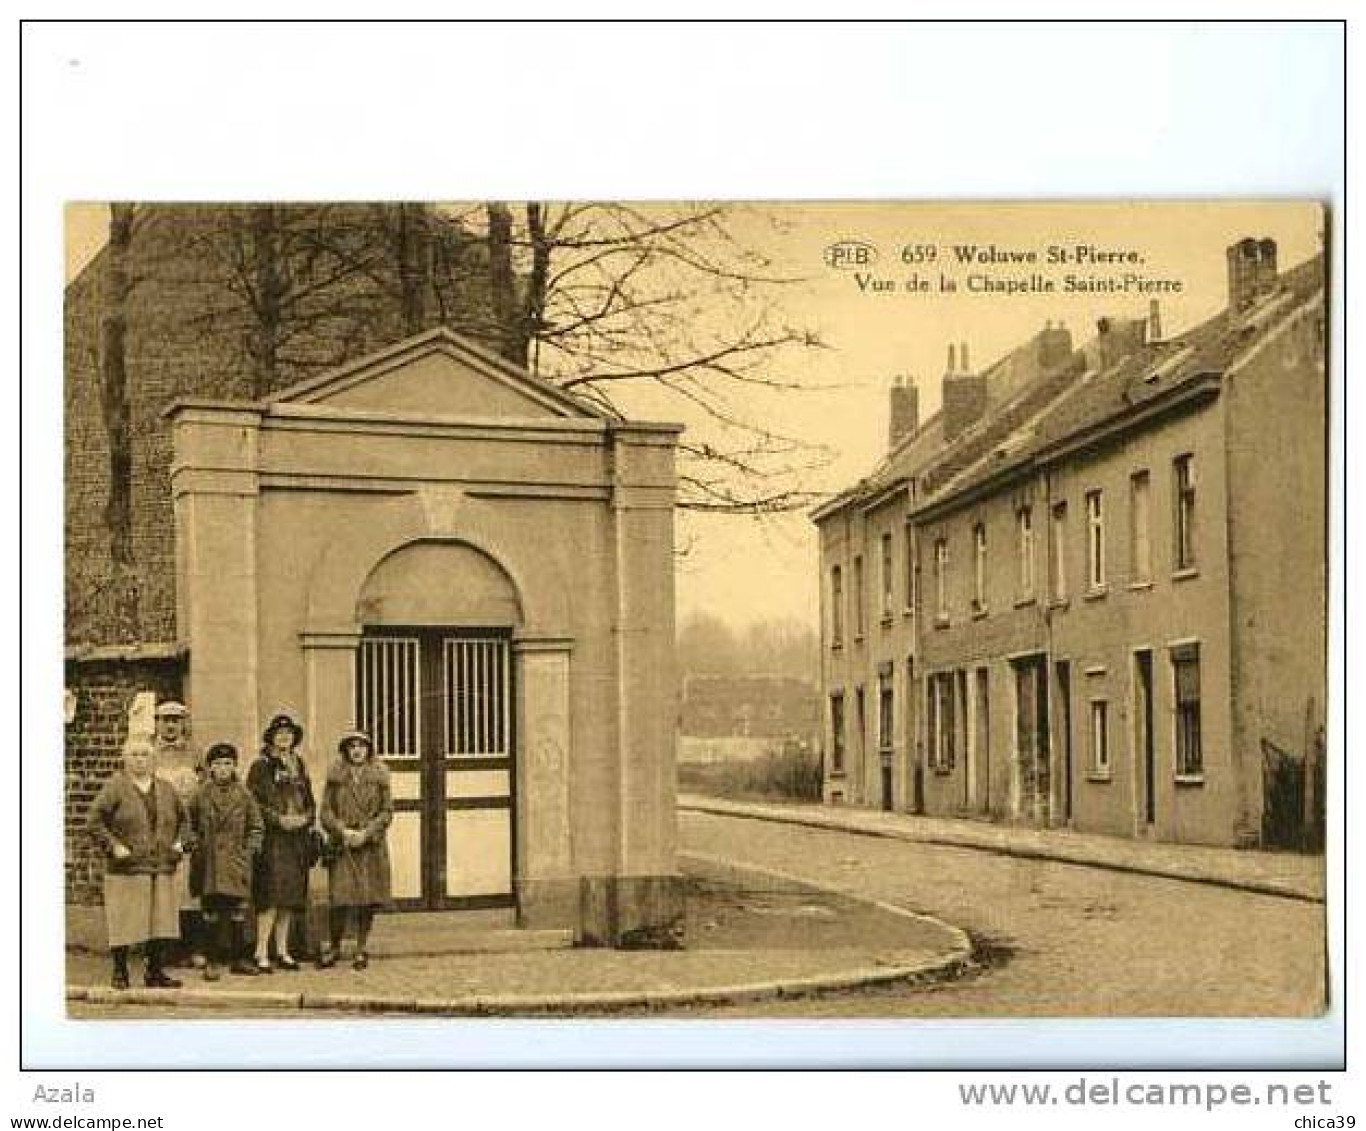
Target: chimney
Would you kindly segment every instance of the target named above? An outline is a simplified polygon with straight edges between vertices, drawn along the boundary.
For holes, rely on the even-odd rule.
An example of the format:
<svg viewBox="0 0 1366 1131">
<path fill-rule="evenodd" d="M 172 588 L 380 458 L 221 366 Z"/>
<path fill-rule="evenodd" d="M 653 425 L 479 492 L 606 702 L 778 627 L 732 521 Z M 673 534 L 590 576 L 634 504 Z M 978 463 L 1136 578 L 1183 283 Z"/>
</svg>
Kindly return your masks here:
<svg viewBox="0 0 1366 1131">
<path fill-rule="evenodd" d="M 898 376 L 890 390 L 889 422 L 888 429 L 888 450 L 893 450 L 905 439 L 915 433 L 918 427 L 918 389 L 913 380 Z"/>
<path fill-rule="evenodd" d="M 1243 312 L 1255 304 L 1260 298 L 1274 290 L 1277 282 L 1277 247 L 1275 241 L 1268 238 L 1257 240 L 1247 237 L 1228 247 L 1226 252 L 1228 273 L 1228 307 L 1235 314 Z"/>
<path fill-rule="evenodd" d="M 971 373 L 971 369 L 969 361 L 968 345 L 965 341 L 960 344 L 959 359 L 960 371 L 963 373 Z"/>
<path fill-rule="evenodd" d="M 1160 301 L 1154 297 L 1150 302 L 1148 320 L 1147 336 L 1149 342 L 1158 342 L 1162 340 Z"/>
<path fill-rule="evenodd" d="M 1071 334 L 1061 322 L 1055 327 L 1050 320 L 1037 336 L 1037 364 L 1040 369 L 1050 369 L 1064 362 L 1071 357 L 1073 351 Z"/>
<path fill-rule="evenodd" d="M 948 347 L 948 356 L 946 372 L 952 373 L 957 372 L 955 347 L 951 342 Z"/>
<path fill-rule="evenodd" d="M 941 412 L 944 441 L 951 441 L 977 421 L 984 413 L 987 401 L 987 380 L 985 374 L 974 374 L 964 367 L 956 372 L 951 368 L 943 375 Z M 964 342 L 960 347 L 960 366 L 967 361 L 967 346 Z M 950 345 L 950 356 L 954 349 Z"/>
<path fill-rule="evenodd" d="M 1148 326 L 1148 319 L 1121 319 L 1102 317 L 1097 322 L 1096 348 L 1098 353 L 1098 368 L 1104 370 L 1116 364 L 1127 355 L 1140 349 L 1145 345 Z"/>
</svg>

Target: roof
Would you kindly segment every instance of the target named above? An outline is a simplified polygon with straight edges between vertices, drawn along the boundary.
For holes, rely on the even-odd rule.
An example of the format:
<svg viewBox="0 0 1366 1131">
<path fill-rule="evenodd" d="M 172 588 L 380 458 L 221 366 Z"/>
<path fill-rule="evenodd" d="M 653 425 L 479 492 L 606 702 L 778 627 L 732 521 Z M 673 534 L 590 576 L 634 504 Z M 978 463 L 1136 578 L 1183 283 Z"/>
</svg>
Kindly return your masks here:
<svg viewBox="0 0 1366 1131">
<path fill-rule="evenodd" d="M 558 416 L 600 420 L 615 419 L 546 380 L 530 373 L 444 326 L 429 330 L 302 381 L 270 395 L 267 399 L 272 403 L 314 404 L 343 391 L 353 389 L 424 356 L 443 355 L 492 382 L 529 399 Z"/>
<path fill-rule="evenodd" d="M 944 438 L 942 412 L 936 411 L 887 453 L 866 477 L 809 512 L 811 519 L 817 523 L 853 504 L 868 506 L 881 501 L 923 474 L 939 457 L 957 451 L 975 429 L 971 428 L 948 446 Z M 1008 408 L 1022 392 L 1035 387 L 1040 373 L 1037 359 L 1042 335 L 1051 331 L 1045 330 L 1031 337 L 998 359 L 983 372 L 987 382 L 987 405 L 982 421 L 987 421 Z"/>
<path fill-rule="evenodd" d="M 1275 289 L 1249 310 L 1235 315 L 1227 309 L 1181 335 L 1132 349 L 1105 370 L 1092 368 L 1094 351 L 1078 351 L 1072 362 L 1042 376 L 1000 411 L 987 417 L 923 473 L 920 512 L 932 512 L 1013 472 L 1017 473 L 1068 449 L 1074 441 L 1114 424 L 1140 420 L 1165 405 L 1185 402 L 1203 394 L 1216 395 L 1222 375 L 1244 354 L 1261 342 L 1283 318 L 1323 289 L 1323 263 L 1321 254 L 1282 274 Z"/>
</svg>

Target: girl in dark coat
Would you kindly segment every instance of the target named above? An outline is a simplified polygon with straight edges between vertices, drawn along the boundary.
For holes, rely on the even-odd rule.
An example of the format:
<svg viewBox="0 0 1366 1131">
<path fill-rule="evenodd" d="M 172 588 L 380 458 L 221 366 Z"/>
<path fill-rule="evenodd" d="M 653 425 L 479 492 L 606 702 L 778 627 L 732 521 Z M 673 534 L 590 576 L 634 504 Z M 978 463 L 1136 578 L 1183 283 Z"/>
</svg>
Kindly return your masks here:
<svg viewBox="0 0 1366 1131">
<path fill-rule="evenodd" d="M 190 891 L 199 899 L 209 936 L 208 961 L 204 969 L 205 980 L 218 980 L 222 965 L 228 965 L 235 974 L 254 975 L 258 970 L 241 952 L 245 908 L 251 894 L 253 862 L 263 843 L 263 822 L 258 805 L 237 777 L 237 749 L 227 742 L 211 745 L 205 758 L 206 776 L 190 801 L 190 824 L 196 841 L 190 871 Z"/>
<path fill-rule="evenodd" d="M 146 963 L 145 984 L 149 987 L 177 988 L 182 983 L 164 973 L 165 943 L 178 937 L 178 892 L 175 872 L 191 836 L 184 808 L 171 784 L 153 776 L 153 751 L 149 741 L 130 739 L 123 750 L 123 767 L 108 779 L 88 810 L 88 830 L 107 857 L 104 881 L 104 903 L 108 939 L 113 967 L 112 985 L 117 989 L 129 988 L 128 953 L 130 946 L 143 944 Z"/>
<path fill-rule="evenodd" d="M 361 731 L 344 734 L 339 743 L 339 758 L 329 770 L 321 810 L 321 822 L 331 847 L 329 866 L 329 919 L 330 947 L 319 958 L 319 967 L 332 967 L 340 950 L 348 917 L 354 921 L 356 944 L 353 966 L 360 971 L 368 965 L 367 943 L 376 910 L 390 901 L 390 864 L 387 846 L 387 829 L 392 820 L 393 810 L 388 767 L 375 760 L 371 740 Z"/>
<path fill-rule="evenodd" d="M 248 772 L 247 786 L 260 809 L 264 825 L 264 842 L 254 870 L 253 896 L 256 907 L 256 964 L 260 972 L 271 973 L 270 946 L 273 932 L 279 967 L 293 972 L 300 967 L 289 951 L 289 936 L 295 913 L 303 910 L 307 903 L 308 874 L 314 860 L 313 824 L 317 813 L 311 784 L 299 750 L 304 730 L 286 714 L 272 719 L 263 736 L 263 750 Z"/>
</svg>

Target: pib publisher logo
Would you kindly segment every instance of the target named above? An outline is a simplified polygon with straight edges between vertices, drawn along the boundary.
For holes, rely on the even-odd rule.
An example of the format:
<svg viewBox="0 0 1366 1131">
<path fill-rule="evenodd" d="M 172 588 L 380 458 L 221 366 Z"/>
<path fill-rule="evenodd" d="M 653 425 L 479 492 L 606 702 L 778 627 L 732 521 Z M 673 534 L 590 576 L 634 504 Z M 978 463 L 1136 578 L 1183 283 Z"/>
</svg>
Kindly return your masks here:
<svg viewBox="0 0 1366 1131">
<path fill-rule="evenodd" d="M 840 270 L 854 270 L 870 266 L 877 261 L 877 250 L 875 246 L 865 241 L 853 239 L 846 239 L 832 243 L 825 248 L 822 255 L 823 260 L 827 266 Z"/>
</svg>

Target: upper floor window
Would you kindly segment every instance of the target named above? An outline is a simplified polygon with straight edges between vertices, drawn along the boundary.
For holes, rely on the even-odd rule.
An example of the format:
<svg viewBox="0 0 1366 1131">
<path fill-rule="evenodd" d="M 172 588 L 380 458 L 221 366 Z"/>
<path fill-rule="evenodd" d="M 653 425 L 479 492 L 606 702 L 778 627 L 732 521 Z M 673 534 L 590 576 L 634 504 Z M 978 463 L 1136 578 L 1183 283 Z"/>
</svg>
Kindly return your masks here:
<svg viewBox="0 0 1366 1131">
<path fill-rule="evenodd" d="M 844 626 L 843 587 L 842 568 L 836 564 L 831 571 L 831 639 L 834 646 L 842 645 Z"/>
<path fill-rule="evenodd" d="M 1086 493 L 1087 533 L 1087 584 L 1090 589 L 1095 590 L 1105 588 L 1105 549 L 1103 504 L 1102 493 L 1099 489 Z"/>
<path fill-rule="evenodd" d="M 948 613 L 947 581 L 948 561 L 948 545 L 946 539 L 940 538 L 934 542 L 934 571 L 936 616 L 942 619 L 947 619 Z"/>
<path fill-rule="evenodd" d="M 1150 500 L 1150 476 L 1146 469 L 1133 474 L 1130 479 L 1131 495 L 1131 583 L 1141 583 L 1148 581 L 1151 573 Z"/>
<path fill-rule="evenodd" d="M 1051 514 L 1050 560 L 1051 596 L 1056 601 L 1065 600 L 1067 595 L 1066 559 L 1066 544 L 1067 506 L 1065 502 L 1059 502 L 1052 507 Z"/>
<path fill-rule="evenodd" d="M 1017 541 L 1018 551 L 1018 594 L 1021 599 L 1028 599 L 1034 595 L 1034 536 L 1032 518 L 1032 507 L 1023 505 L 1016 512 Z"/>
<path fill-rule="evenodd" d="M 987 546 L 985 526 L 979 522 L 973 527 L 973 608 L 977 611 L 985 610 L 987 606 L 986 590 L 987 582 Z"/>
<path fill-rule="evenodd" d="M 861 638 L 865 631 L 864 573 L 863 568 L 863 560 L 861 556 L 856 556 L 853 561 L 853 589 L 855 636 Z"/>
<path fill-rule="evenodd" d="M 893 690 L 890 678 L 884 676 L 879 682 L 879 713 L 878 744 L 881 751 L 892 750 L 894 739 L 894 707 Z"/>
<path fill-rule="evenodd" d="M 1175 508 L 1174 525 L 1174 562 L 1176 570 L 1191 569 L 1195 566 L 1194 520 L 1195 516 L 1195 480 L 1192 454 L 1186 454 L 1176 458 L 1173 463 L 1174 477 L 1174 504 Z"/>
<path fill-rule="evenodd" d="M 884 619 L 892 615 L 894 579 L 893 568 L 893 537 L 889 531 L 881 535 L 880 575 L 881 585 L 881 612 Z"/>
</svg>

